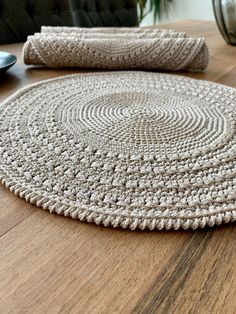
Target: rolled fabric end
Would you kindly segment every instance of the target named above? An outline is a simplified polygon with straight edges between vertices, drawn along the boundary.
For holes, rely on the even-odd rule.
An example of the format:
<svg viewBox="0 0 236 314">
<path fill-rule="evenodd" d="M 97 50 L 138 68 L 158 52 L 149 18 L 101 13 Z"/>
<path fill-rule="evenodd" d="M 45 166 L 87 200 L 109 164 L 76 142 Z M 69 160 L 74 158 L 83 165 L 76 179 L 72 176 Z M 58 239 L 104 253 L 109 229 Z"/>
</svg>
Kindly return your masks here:
<svg viewBox="0 0 236 314">
<path fill-rule="evenodd" d="M 33 46 L 33 36 L 28 36 L 27 40 L 23 47 L 22 53 L 22 57 L 25 64 L 28 65 L 44 65 L 44 64 L 43 60 L 41 60 L 39 55 L 37 52 L 37 48 Z"/>
<path fill-rule="evenodd" d="M 205 41 L 205 39 L 203 39 L 203 42 L 201 47 L 199 48 L 199 52 L 197 53 L 196 54 L 193 59 L 188 65 L 186 69 L 190 71 L 203 71 L 208 67 L 209 61 L 209 50 L 208 46 Z"/>
</svg>

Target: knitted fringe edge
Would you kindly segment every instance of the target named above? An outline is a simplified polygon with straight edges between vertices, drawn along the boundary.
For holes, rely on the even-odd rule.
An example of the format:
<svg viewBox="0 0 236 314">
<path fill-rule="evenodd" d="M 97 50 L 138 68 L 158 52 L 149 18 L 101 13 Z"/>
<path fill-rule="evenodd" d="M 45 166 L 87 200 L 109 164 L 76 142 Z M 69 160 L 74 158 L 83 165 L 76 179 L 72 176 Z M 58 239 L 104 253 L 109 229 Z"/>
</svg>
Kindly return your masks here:
<svg viewBox="0 0 236 314">
<path fill-rule="evenodd" d="M 54 213 L 82 221 L 84 221 L 98 225 L 102 225 L 106 227 L 111 227 L 115 228 L 120 227 L 124 229 L 129 229 L 133 231 L 137 229 L 144 230 L 146 229 L 151 230 L 168 230 L 172 229 L 177 230 L 182 229 L 186 230 L 190 229 L 194 230 L 198 228 L 211 227 L 225 223 L 234 222 L 236 221 L 236 210 L 227 211 L 220 213 L 213 214 L 209 216 L 204 216 L 190 219 L 188 218 L 177 219 L 167 218 L 149 218 L 125 217 L 114 214 L 108 214 L 98 213 L 91 210 L 74 208 L 69 205 L 60 204 L 56 201 L 47 198 L 29 190 L 14 182 L 0 175 L 0 180 L 3 185 L 13 193 L 26 201 L 52 213 Z"/>
</svg>

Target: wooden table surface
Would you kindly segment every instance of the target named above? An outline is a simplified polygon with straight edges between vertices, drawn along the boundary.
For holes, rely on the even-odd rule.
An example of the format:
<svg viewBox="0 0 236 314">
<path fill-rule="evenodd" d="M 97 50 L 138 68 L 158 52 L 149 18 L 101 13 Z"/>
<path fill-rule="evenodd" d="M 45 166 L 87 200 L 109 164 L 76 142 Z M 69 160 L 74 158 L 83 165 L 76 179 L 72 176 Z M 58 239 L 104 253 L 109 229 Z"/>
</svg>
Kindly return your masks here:
<svg viewBox="0 0 236 314">
<path fill-rule="evenodd" d="M 81 222 L 51 214 L 40 209 L 15 196 L 1 186 L 0 191 L 0 313 L 31 313 L 141 313 L 236 313 L 236 224 L 230 224 L 219 227 L 195 231 L 134 231 L 107 228 Z M 226 45 L 213 22 L 197 21 L 183 21 L 163 26 L 187 32 L 189 35 L 206 37 L 210 48 L 210 66 L 204 73 L 180 73 L 199 79 L 205 79 L 236 87 L 236 47 Z M 12 52 L 19 56 L 19 61 L 0 81 L 0 100 L 2 100 L 22 86 L 44 79 L 76 72 L 76 70 L 55 70 L 42 68 L 26 67 L 20 59 L 22 44 L 0 45 L 0 50 Z"/>
</svg>

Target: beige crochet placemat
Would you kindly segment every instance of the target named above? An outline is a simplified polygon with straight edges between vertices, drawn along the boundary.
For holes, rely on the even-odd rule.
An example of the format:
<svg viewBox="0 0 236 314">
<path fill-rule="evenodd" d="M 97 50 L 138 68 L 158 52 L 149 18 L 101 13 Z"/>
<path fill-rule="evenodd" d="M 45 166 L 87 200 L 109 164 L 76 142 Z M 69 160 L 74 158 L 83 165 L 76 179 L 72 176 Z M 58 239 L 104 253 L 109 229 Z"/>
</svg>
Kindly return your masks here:
<svg viewBox="0 0 236 314">
<path fill-rule="evenodd" d="M 235 129 L 236 107 L 236 89 L 205 81 L 199 81 L 180 76 L 132 71 L 128 72 L 80 74 L 43 81 L 27 87 L 19 91 L 3 103 L 0 108 L 0 178 L 2 183 L 15 194 L 36 205 L 55 213 L 86 221 L 113 227 L 149 229 L 184 229 L 218 225 L 236 220 L 236 133 Z"/>
<path fill-rule="evenodd" d="M 169 30 L 165 30 L 149 28 L 89 28 L 67 27 L 43 27 L 41 32 L 28 37 L 23 49 L 23 58 L 25 63 L 29 65 L 42 65 L 54 68 L 70 67 L 124 70 L 125 69 L 156 69 L 176 71 L 181 70 L 188 70 L 201 71 L 207 68 L 209 60 L 209 52 L 207 44 L 204 38 L 191 38 L 187 37 L 186 33 Z"/>
</svg>

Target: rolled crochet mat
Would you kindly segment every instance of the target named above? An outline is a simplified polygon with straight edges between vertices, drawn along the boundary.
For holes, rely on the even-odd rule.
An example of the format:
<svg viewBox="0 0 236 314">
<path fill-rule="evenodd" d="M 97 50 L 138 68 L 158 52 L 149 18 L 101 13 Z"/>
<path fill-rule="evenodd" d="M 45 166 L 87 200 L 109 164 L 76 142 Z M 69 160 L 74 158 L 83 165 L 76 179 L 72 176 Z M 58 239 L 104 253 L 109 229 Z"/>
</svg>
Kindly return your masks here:
<svg viewBox="0 0 236 314">
<path fill-rule="evenodd" d="M 37 33 L 33 36 L 29 36 L 23 50 L 23 54 L 24 62 L 29 65 L 45 65 L 49 67 L 56 68 L 70 67 L 108 69 L 114 70 L 129 69 L 137 69 L 168 70 L 172 71 L 187 70 L 201 71 L 207 68 L 209 56 L 208 48 L 204 38 L 189 38 L 185 33 L 177 32 L 173 30 L 164 30 L 149 28 L 89 28 L 67 27 L 42 27 L 41 33 Z"/>
</svg>

